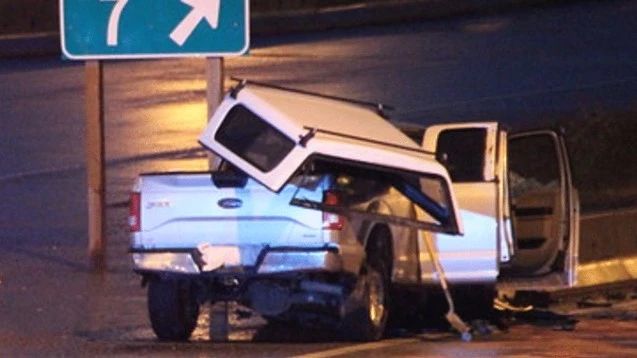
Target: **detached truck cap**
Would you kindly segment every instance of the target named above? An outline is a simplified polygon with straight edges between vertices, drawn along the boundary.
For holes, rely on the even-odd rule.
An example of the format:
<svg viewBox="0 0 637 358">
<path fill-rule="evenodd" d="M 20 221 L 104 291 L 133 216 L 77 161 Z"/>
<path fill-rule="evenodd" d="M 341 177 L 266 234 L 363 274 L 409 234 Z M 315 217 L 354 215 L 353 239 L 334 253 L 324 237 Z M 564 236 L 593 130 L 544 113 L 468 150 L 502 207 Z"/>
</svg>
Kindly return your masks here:
<svg viewBox="0 0 637 358">
<path fill-rule="evenodd" d="M 369 176 L 389 183 L 424 211 L 416 220 L 387 220 L 393 223 L 453 234 L 463 233 L 448 173 L 444 166 L 435 160 L 434 154 L 424 151 L 406 135 L 376 112 L 365 107 L 342 101 L 248 83 L 243 83 L 226 96 L 199 139 L 200 143 L 273 191 L 278 192 L 306 164 L 316 159 L 337 163 L 341 168 L 348 167 L 364 170 Z M 313 208 L 320 208 L 310 203 L 302 201 L 295 204 Z M 323 211 L 329 208 L 319 206 Z"/>
</svg>

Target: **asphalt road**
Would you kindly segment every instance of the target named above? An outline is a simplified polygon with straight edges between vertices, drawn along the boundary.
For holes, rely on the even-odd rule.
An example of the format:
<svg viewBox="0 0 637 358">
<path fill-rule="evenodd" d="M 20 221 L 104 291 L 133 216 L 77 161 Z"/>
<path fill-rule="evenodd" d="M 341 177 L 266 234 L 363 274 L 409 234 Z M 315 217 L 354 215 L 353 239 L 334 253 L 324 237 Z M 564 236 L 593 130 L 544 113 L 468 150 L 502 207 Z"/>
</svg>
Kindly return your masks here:
<svg viewBox="0 0 637 358">
<path fill-rule="evenodd" d="M 101 274 L 90 273 L 85 256 L 86 238 L 85 185 L 83 170 L 83 66 L 50 58 L 0 61 L 0 309 L 0 355 L 178 355 L 287 356 L 320 352 L 324 355 L 379 355 L 552 355 L 598 356 L 601 348 L 622 357 L 636 353 L 637 325 L 633 319 L 584 320 L 573 333 L 532 325 L 515 326 L 509 333 L 497 333 L 466 345 L 442 330 L 423 337 L 410 336 L 365 346 L 329 341 L 308 344 L 272 339 L 264 343 L 242 342 L 211 344 L 205 340 L 179 345 L 156 343 L 147 323 L 143 290 L 132 273 L 126 252 L 125 209 L 112 206 L 108 212 L 109 259 L 107 271 Z M 377 100 L 397 106 L 394 118 L 423 124 L 440 120 L 498 119 L 517 127 L 541 122 L 546 116 L 592 110 L 620 111 L 634 108 L 637 103 L 637 3 L 633 1 L 612 1 L 472 18 L 467 18 L 258 40 L 250 56 L 227 60 L 227 74 L 367 100 Z M 196 138 L 205 123 L 203 59 L 106 63 L 108 202 L 123 202 L 134 177 L 143 170 L 205 169 L 205 158 L 196 149 Z"/>
</svg>

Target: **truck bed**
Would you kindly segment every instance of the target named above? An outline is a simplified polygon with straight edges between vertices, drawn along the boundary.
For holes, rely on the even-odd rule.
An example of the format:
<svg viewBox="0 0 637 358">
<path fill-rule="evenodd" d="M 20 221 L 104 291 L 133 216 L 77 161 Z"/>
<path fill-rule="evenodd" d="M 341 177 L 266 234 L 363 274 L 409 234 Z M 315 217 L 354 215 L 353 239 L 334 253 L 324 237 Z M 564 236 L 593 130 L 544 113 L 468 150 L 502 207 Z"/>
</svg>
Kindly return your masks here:
<svg viewBox="0 0 637 358">
<path fill-rule="evenodd" d="M 140 231 L 133 235 L 132 247 L 136 249 L 179 249 L 194 248 L 201 244 L 239 246 L 243 247 L 282 246 L 312 246 L 323 245 L 322 212 L 289 205 L 290 201 L 295 194 L 321 201 L 322 191 L 317 185 L 313 188 L 300 188 L 293 184 L 287 185 L 278 193 L 274 193 L 253 180 L 244 177 L 240 174 L 233 174 L 214 172 L 198 172 L 196 173 L 177 173 L 143 174 L 138 180 L 135 191 L 140 193 Z"/>
</svg>

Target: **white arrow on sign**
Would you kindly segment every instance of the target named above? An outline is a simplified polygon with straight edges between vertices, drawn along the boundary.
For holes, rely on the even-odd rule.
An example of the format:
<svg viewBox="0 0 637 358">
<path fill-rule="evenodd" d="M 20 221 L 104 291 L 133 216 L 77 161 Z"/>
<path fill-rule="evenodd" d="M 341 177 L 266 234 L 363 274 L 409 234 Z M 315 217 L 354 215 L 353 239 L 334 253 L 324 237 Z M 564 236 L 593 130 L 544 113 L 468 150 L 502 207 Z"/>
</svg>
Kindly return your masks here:
<svg viewBox="0 0 637 358">
<path fill-rule="evenodd" d="M 174 42 L 180 46 L 184 44 L 201 21 L 205 18 L 209 24 L 215 30 L 218 26 L 220 10 L 220 0 L 182 0 L 180 1 L 192 7 L 192 9 L 188 14 L 175 28 L 170 35 L 170 37 Z"/>
</svg>

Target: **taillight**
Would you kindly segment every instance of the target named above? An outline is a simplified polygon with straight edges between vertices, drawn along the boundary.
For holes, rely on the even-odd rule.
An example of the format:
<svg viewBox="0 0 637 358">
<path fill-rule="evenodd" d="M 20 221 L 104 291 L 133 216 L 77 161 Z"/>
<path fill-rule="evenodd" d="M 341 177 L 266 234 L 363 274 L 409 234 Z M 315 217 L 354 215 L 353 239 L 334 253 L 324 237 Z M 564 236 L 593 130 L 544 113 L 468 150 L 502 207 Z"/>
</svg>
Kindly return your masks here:
<svg viewBox="0 0 637 358">
<path fill-rule="evenodd" d="M 141 212 L 140 208 L 141 202 L 141 194 L 138 192 L 132 192 L 130 195 L 128 224 L 130 232 L 139 232 L 141 229 Z"/>
<path fill-rule="evenodd" d="M 341 215 L 334 213 L 323 211 L 323 229 L 328 230 L 342 230 L 344 223 L 344 219 Z M 323 198 L 323 204 L 330 206 L 335 206 L 340 204 L 340 199 L 339 194 L 333 191 L 325 191 Z"/>
</svg>

